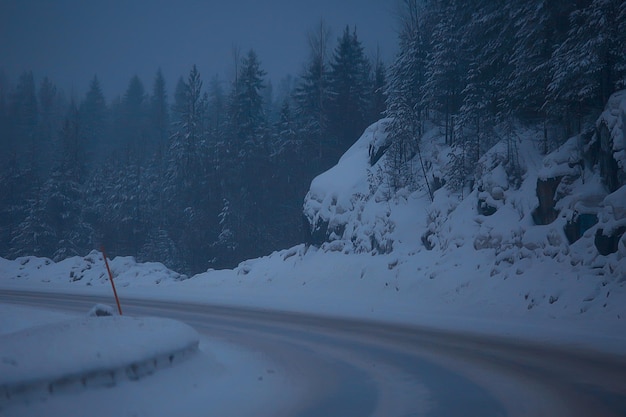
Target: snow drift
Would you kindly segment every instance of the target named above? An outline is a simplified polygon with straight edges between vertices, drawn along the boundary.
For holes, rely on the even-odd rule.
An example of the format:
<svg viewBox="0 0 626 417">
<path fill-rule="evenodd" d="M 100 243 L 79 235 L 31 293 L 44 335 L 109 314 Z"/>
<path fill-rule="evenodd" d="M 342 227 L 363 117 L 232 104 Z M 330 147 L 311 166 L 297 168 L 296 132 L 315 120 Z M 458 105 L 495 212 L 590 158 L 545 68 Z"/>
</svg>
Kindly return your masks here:
<svg viewBox="0 0 626 417">
<path fill-rule="evenodd" d="M 0 335 L 0 411 L 13 401 L 30 401 L 42 399 L 54 393 L 101 386 L 113 386 L 123 379 L 135 380 L 169 366 L 198 351 L 199 335 L 190 327 L 174 320 L 159 318 L 139 318 L 116 316 L 104 317 L 87 317 L 31 327 L 6 334 Z"/>
</svg>

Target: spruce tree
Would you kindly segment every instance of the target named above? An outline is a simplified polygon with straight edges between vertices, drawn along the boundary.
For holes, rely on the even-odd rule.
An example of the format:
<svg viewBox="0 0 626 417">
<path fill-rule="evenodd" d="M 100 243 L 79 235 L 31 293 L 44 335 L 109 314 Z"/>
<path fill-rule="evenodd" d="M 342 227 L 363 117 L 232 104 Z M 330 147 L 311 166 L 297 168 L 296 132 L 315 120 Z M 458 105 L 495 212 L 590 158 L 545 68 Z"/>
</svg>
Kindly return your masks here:
<svg viewBox="0 0 626 417">
<path fill-rule="evenodd" d="M 34 153 L 38 148 L 38 144 L 36 138 L 36 130 L 38 122 L 38 105 L 34 77 L 32 71 L 25 71 L 20 76 L 15 91 L 11 94 L 8 114 L 9 128 L 8 148 L 4 152 L 15 153 L 19 156 L 18 161 L 23 162 L 27 162 L 31 169 L 35 169 L 36 159 Z M 30 153 L 25 161 L 21 156 L 28 153 Z"/>
<path fill-rule="evenodd" d="M 387 69 L 379 54 L 377 54 L 376 60 L 374 66 L 374 71 L 372 83 L 371 101 L 370 108 L 370 113 L 367 119 L 368 124 L 378 120 L 383 117 L 386 110 L 386 96 L 387 74 Z"/>
<path fill-rule="evenodd" d="M 59 157 L 51 174 L 42 191 L 42 197 L 45 207 L 45 218 L 41 220 L 52 230 L 55 238 L 55 244 L 53 248 L 48 248 L 50 255 L 55 262 L 71 256 L 82 255 L 92 248 L 93 231 L 91 225 L 85 220 L 85 200 L 83 184 L 86 178 L 86 174 L 84 138 L 78 112 L 75 106 L 72 106 L 64 123 L 60 136 L 60 143 L 61 147 Z"/>
<path fill-rule="evenodd" d="M 79 108 L 79 121 L 85 142 L 85 153 L 89 161 L 101 160 L 109 153 L 110 145 L 105 141 L 108 117 L 107 112 L 107 107 L 100 83 L 96 75 L 91 82 L 87 93 Z"/>
<path fill-rule="evenodd" d="M 325 22 L 321 20 L 316 30 L 308 33 L 308 40 L 310 52 L 310 56 L 303 72 L 298 79 L 294 92 L 294 116 L 297 122 L 298 136 L 302 138 L 302 150 L 309 155 L 309 163 L 313 172 L 319 173 L 336 163 L 330 156 L 329 131 L 329 116 L 330 112 L 329 105 L 330 96 L 329 81 L 328 46 L 330 31 Z"/>
<path fill-rule="evenodd" d="M 425 22 L 422 18 L 423 14 L 416 0 L 407 0 L 404 5 L 404 11 L 400 37 L 399 52 L 389 69 L 389 78 L 386 90 L 386 116 L 390 118 L 387 130 L 389 137 L 387 144 L 370 156 L 370 163 L 375 163 L 387 151 L 386 173 L 391 191 L 413 184 L 415 179 L 411 160 L 419 150 L 419 143 L 423 129 L 425 114 L 424 102 L 422 96 L 422 89 L 425 81 L 426 61 L 429 43 L 426 37 Z"/>
<path fill-rule="evenodd" d="M 196 183 L 200 174 L 201 164 L 200 148 L 205 138 L 205 133 L 202 122 L 206 108 L 206 104 L 202 95 L 202 82 L 197 67 L 193 65 L 186 82 L 179 82 L 175 96 L 176 100 L 174 109 L 175 119 L 170 151 L 175 166 L 174 173 L 183 183 L 186 188 L 195 188 L 191 185 Z"/>
<path fill-rule="evenodd" d="M 265 87 L 264 81 L 265 71 L 261 69 L 260 63 L 254 50 L 250 50 L 246 56 L 242 58 L 241 65 L 237 79 L 234 86 L 232 96 L 230 102 L 230 109 L 229 113 L 231 130 L 239 144 L 240 151 L 249 152 L 248 147 L 256 145 L 260 141 L 265 125 L 265 116 L 262 92 Z"/>
<path fill-rule="evenodd" d="M 611 93 L 623 84 L 625 74 L 624 70 L 626 34 L 619 29 L 624 27 L 624 23 L 618 19 L 624 19 L 623 2 L 619 0 L 592 0 L 587 6 L 574 10 L 569 17 L 569 28 L 566 39 L 554 50 L 551 62 L 551 79 L 548 89 L 547 105 L 558 112 L 566 111 L 571 121 L 570 129 L 577 133 L 582 130 L 583 117 L 590 112 L 600 112 Z"/>
<path fill-rule="evenodd" d="M 168 106 L 168 102 L 165 79 L 160 68 L 156 75 L 150 99 L 150 119 L 156 140 L 159 149 L 163 150 L 167 143 L 170 121 L 170 116 Z"/>
<path fill-rule="evenodd" d="M 225 132 L 226 118 L 226 98 L 222 82 L 218 76 L 214 76 L 209 84 L 208 101 L 208 132 L 213 141 L 220 141 L 223 137 Z"/>
<path fill-rule="evenodd" d="M 227 152 L 222 162 L 223 168 L 220 173 L 222 177 L 222 200 L 227 203 L 229 210 L 228 220 L 229 224 L 227 228 L 238 245 L 238 252 L 243 256 L 251 256 L 255 251 L 256 242 L 262 239 L 259 235 L 260 231 L 262 214 L 268 189 L 267 185 L 270 142 L 264 111 L 262 92 L 265 85 L 265 71 L 261 69 L 260 63 L 255 52 L 251 50 L 241 60 L 238 73 L 231 92 L 228 105 L 228 117 Z M 226 250 L 221 256 L 232 262 L 231 253 Z M 219 244 L 222 249 L 226 246 Z"/>
<path fill-rule="evenodd" d="M 121 106 L 122 117 L 121 129 L 124 149 L 129 153 L 134 154 L 140 161 L 151 150 L 148 146 L 147 114 L 146 97 L 145 90 L 143 84 L 136 74 L 131 79 L 122 99 Z"/>
<path fill-rule="evenodd" d="M 173 133 L 169 153 L 169 164 L 165 189 L 168 200 L 165 204 L 168 208 L 167 229 L 169 239 L 175 242 L 183 258 L 186 273 L 196 273 L 208 267 L 213 257 L 208 250 L 217 230 L 215 226 L 217 215 L 215 206 L 219 203 L 218 196 L 212 192 L 212 171 L 207 154 L 207 133 L 205 129 L 205 117 L 207 109 L 206 96 L 202 91 L 202 80 L 195 64 L 190 71 L 186 81 L 179 81 L 175 97 Z M 152 234 L 161 232 L 153 229 Z"/>
<path fill-rule="evenodd" d="M 434 2 L 433 9 L 429 14 L 430 19 L 435 22 L 430 42 L 429 54 L 426 63 L 425 80 L 423 88 L 423 93 L 425 104 L 442 115 L 444 120 L 445 140 L 447 144 L 453 144 L 453 122 L 461 104 L 461 92 L 464 87 L 462 77 L 467 70 L 464 65 L 463 54 L 461 48 L 461 33 L 459 29 L 464 23 L 456 0 L 445 1 L 441 0 Z"/>
<path fill-rule="evenodd" d="M 55 142 L 57 134 L 61 126 L 61 121 L 59 103 L 59 99 L 56 86 L 52 83 L 48 77 L 44 77 L 40 85 L 38 93 L 39 103 L 39 124 L 37 130 L 37 136 L 39 137 L 38 158 L 40 164 L 41 174 L 47 173 L 51 168 Z"/>
<path fill-rule="evenodd" d="M 363 47 L 357 36 L 356 27 L 351 34 L 349 27 L 346 27 L 342 35 L 339 39 L 330 65 L 331 69 L 329 78 L 330 90 L 330 118 L 332 133 L 337 141 L 335 155 L 336 159 L 357 140 L 367 126 L 371 99 L 371 81 L 370 76 L 371 66 L 364 52 Z"/>
</svg>

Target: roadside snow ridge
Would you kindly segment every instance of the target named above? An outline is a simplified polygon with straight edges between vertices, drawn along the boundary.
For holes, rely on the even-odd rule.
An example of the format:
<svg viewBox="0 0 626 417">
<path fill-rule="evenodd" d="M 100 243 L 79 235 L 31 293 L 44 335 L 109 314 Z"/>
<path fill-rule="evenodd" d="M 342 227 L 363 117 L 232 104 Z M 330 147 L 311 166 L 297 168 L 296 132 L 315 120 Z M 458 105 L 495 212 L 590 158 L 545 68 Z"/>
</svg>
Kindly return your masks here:
<svg viewBox="0 0 626 417">
<path fill-rule="evenodd" d="M 123 379 L 134 380 L 153 373 L 160 368 L 170 366 L 184 357 L 197 351 L 199 342 L 198 334 L 190 326 L 174 320 L 161 318 L 138 318 L 122 316 L 88 317 L 33 327 L 0 336 L 0 411 L 3 402 L 21 398 L 28 401 L 61 391 L 73 390 L 94 386 L 113 386 Z"/>
</svg>

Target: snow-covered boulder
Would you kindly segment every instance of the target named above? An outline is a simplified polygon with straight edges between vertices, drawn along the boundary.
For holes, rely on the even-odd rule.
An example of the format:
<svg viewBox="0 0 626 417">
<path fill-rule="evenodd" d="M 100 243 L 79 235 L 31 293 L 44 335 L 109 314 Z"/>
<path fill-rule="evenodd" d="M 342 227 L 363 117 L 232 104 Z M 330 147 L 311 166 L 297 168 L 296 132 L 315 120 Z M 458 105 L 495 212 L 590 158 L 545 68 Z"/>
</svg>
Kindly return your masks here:
<svg viewBox="0 0 626 417">
<path fill-rule="evenodd" d="M 568 176 L 577 177 L 581 175 L 581 170 L 585 168 L 582 162 L 582 145 L 580 136 L 573 136 L 557 149 L 544 157 L 541 168 L 539 169 L 538 178 L 542 180 L 547 180 L 551 178 L 555 178 Z"/>
<path fill-rule="evenodd" d="M 116 314 L 115 310 L 111 306 L 103 304 L 97 304 L 92 307 L 88 313 L 89 318 L 90 317 L 105 317 L 112 316 L 116 315 Z"/>
<path fill-rule="evenodd" d="M 598 228 L 596 232 L 594 243 L 600 254 L 607 255 L 617 252 L 619 257 L 624 257 L 620 249 L 620 244 L 624 246 L 623 242 L 626 230 L 626 186 L 623 186 L 607 196 L 602 203 L 602 209 L 599 214 L 599 219 Z"/>
<path fill-rule="evenodd" d="M 333 251 L 355 251 L 359 252 L 375 250 L 384 252 L 390 250 L 391 243 L 386 234 L 394 228 L 388 219 L 389 213 L 380 211 L 380 206 L 374 202 L 374 195 L 369 179 L 376 174 L 376 167 L 381 163 L 380 158 L 386 148 L 387 139 L 386 128 L 388 120 L 383 119 L 367 128 L 361 137 L 349 148 L 336 165 L 313 180 L 304 202 L 303 212 L 309 227 L 310 244 L 325 245 L 325 249 Z M 374 166 L 369 164 L 375 160 Z"/>
<path fill-rule="evenodd" d="M 481 214 L 486 215 L 493 215 L 497 209 L 503 206 L 505 199 L 505 191 L 508 190 L 511 182 L 507 172 L 508 152 L 505 142 L 500 142 L 481 157 L 478 162 L 476 174 L 477 178 L 476 184 L 478 191 L 478 209 Z"/>
</svg>

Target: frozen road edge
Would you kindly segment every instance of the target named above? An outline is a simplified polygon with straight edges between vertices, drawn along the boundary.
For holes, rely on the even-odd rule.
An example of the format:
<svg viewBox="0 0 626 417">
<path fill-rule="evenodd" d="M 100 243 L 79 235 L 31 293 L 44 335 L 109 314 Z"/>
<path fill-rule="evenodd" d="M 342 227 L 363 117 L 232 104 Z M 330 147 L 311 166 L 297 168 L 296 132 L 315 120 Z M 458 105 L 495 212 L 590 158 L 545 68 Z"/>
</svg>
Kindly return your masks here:
<svg viewBox="0 0 626 417">
<path fill-rule="evenodd" d="M 53 393 L 79 390 L 91 387 L 114 386 L 121 380 L 135 380 L 181 361 L 198 351 L 199 335 L 193 328 L 181 322 L 166 318 L 110 316 L 106 317 L 86 317 L 33 327 L 0 336 L 0 410 L 14 401 L 37 401 Z"/>
</svg>

